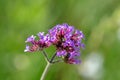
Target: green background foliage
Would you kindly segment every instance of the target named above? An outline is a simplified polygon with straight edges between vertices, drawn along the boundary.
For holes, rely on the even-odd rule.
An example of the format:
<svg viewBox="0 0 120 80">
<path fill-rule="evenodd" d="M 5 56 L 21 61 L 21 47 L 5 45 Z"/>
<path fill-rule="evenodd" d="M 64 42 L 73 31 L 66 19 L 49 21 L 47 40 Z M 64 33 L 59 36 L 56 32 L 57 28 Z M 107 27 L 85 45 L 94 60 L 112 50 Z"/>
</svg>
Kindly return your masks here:
<svg viewBox="0 0 120 80">
<path fill-rule="evenodd" d="M 25 48 L 25 41 L 27 37 L 33 34 L 34 35 L 41 31 L 45 31 L 46 32 L 51 28 L 57 24 L 67 23 L 76 27 L 77 29 L 82 30 L 85 35 L 85 39 L 84 42 L 86 45 L 86 49 L 81 51 L 81 58 L 83 61 L 86 57 L 86 56 L 93 52 L 102 52 L 99 54 L 103 54 L 104 60 L 103 66 L 104 70 L 102 78 L 99 80 L 120 80 L 120 26 L 120 0 L 49 0 L 0 0 L 0 35 L 1 33 L 0 40 L 0 80 L 39 80 L 40 77 L 43 71 L 46 64 L 46 63 L 43 56 L 41 52 L 29 53 L 25 53 L 23 52 Z M 78 69 L 77 67 L 81 65 L 71 65 L 63 63 L 58 63 L 51 66 L 49 72 L 47 73 L 46 80 L 86 80 L 79 73 Z M 46 50 L 48 53 L 50 58 L 53 53 L 54 53 L 55 49 L 52 47 Z"/>
</svg>

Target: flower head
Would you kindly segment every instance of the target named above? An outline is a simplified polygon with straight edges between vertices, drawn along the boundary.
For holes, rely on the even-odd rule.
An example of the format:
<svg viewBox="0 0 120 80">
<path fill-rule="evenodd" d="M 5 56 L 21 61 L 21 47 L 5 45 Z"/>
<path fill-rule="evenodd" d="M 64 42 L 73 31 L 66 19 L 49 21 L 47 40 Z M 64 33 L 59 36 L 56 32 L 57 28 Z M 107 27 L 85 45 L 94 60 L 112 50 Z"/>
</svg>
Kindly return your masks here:
<svg viewBox="0 0 120 80">
<path fill-rule="evenodd" d="M 35 40 L 36 36 L 33 36 L 33 35 L 27 38 L 28 39 L 24 42 L 30 43 L 30 45 L 26 45 L 26 50 L 25 48 L 24 52 L 34 52 L 39 50 L 43 50 L 41 49 L 46 48 L 50 46 L 51 44 L 49 34 L 44 35 L 44 32 L 39 32 L 38 34 L 39 40 Z"/>
<path fill-rule="evenodd" d="M 39 50 L 43 50 L 43 49 L 48 47 L 52 45 L 54 45 L 57 51 L 56 52 L 56 56 L 61 57 L 63 57 L 61 58 L 65 61 L 64 62 L 71 64 L 76 64 L 80 63 L 80 60 L 76 57 L 80 56 L 80 50 L 82 47 L 83 49 L 85 45 L 82 42 L 83 37 L 84 39 L 84 33 L 83 35 L 82 31 L 75 29 L 74 27 L 67 24 L 62 24 L 60 25 L 60 24 L 53 27 L 53 28 L 49 30 L 47 34 L 44 34 L 44 32 L 40 32 L 36 35 L 40 38 L 37 40 L 35 40 L 36 36 L 33 36 L 33 35 L 27 38 L 28 39 L 24 42 L 32 44 L 30 45 L 26 45 L 26 50 L 25 48 L 24 52 L 34 52 Z"/>
<path fill-rule="evenodd" d="M 51 40 L 52 44 L 56 46 L 57 52 L 57 56 L 61 57 L 60 56 L 64 57 L 65 61 L 68 63 L 75 64 L 76 62 L 76 64 L 80 61 L 75 58 L 75 57 L 80 55 L 80 50 L 78 50 L 82 47 L 80 46 L 84 44 L 81 42 L 84 37 L 84 34 L 82 33 L 83 32 L 75 29 L 74 28 L 73 26 L 69 26 L 68 24 L 63 24 L 61 25 L 57 25 L 50 30 L 49 31 L 50 37 L 51 35 Z M 68 56 L 69 54 L 69 58 Z"/>
</svg>

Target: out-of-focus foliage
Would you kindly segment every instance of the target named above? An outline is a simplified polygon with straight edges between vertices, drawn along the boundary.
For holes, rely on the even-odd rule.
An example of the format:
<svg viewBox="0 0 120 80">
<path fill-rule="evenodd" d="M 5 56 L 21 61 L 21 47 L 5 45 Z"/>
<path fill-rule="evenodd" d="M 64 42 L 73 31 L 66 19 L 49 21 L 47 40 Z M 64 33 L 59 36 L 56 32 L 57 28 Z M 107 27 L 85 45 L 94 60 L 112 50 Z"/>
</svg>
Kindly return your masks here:
<svg viewBox="0 0 120 80">
<path fill-rule="evenodd" d="M 31 53 L 24 53 L 25 44 L 24 42 L 28 36 L 32 35 L 32 34 L 36 35 L 39 31 L 46 31 L 57 24 L 66 23 L 70 24 L 68 25 L 73 25 L 78 29 L 82 30 L 85 35 L 85 39 L 84 42 L 86 45 L 86 49 L 81 52 L 81 56 L 82 62 L 80 65 L 71 65 L 63 63 L 59 63 L 52 65 L 46 77 L 46 80 L 87 80 L 85 79 L 90 80 L 90 79 L 95 80 L 120 80 L 120 61 L 119 63 L 120 57 L 120 0 L 49 0 L 51 1 L 45 0 L 0 0 L 0 35 L 1 33 L 0 40 L 0 80 L 39 80 L 40 77 L 43 71 L 46 64 L 46 63 L 41 52 Z M 98 74 L 99 78 L 94 78 L 96 75 L 93 74 L 94 72 L 91 73 L 90 71 L 94 71 L 98 69 L 100 67 L 95 68 L 96 64 L 102 59 L 101 64 L 100 64 L 102 72 Z M 95 54 L 103 55 L 102 56 L 98 61 L 97 59 L 92 57 L 94 59 L 88 59 L 91 57 L 86 57 L 94 53 Z M 54 54 L 55 48 L 53 51 L 53 47 L 50 48 L 46 50 L 48 52 L 49 56 L 50 58 L 53 52 Z M 83 73 L 85 68 L 85 74 Z M 84 64 L 84 68 L 82 67 Z M 92 74 L 95 76 L 90 75 Z M 87 61 L 89 62 L 84 62 Z M 94 62 L 94 67 L 93 65 Z"/>
</svg>

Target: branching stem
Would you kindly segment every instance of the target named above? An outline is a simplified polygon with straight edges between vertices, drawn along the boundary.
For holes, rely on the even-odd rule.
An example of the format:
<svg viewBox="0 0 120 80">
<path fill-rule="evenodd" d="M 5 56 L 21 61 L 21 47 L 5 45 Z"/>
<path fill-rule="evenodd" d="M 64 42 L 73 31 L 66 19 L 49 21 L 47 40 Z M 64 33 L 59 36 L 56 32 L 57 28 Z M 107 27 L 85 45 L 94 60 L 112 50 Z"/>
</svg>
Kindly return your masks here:
<svg viewBox="0 0 120 80">
<path fill-rule="evenodd" d="M 52 63 L 62 62 L 62 60 L 58 60 L 54 61 L 55 57 L 56 57 L 56 53 L 54 54 L 50 60 L 49 60 L 48 56 L 44 50 L 43 49 L 43 53 L 47 62 L 47 64 L 44 70 L 40 79 L 40 80 L 44 80 L 45 76 L 48 71 L 49 68 Z"/>
</svg>

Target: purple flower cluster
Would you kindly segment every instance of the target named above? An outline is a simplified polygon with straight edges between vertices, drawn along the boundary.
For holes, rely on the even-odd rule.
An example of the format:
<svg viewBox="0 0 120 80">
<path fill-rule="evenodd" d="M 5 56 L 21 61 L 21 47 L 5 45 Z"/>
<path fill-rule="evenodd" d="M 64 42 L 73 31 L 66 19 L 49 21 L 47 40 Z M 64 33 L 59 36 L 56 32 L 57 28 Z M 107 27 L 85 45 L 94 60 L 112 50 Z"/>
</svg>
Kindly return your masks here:
<svg viewBox="0 0 120 80">
<path fill-rule="evenodd" d="M 56 48 L 56 56 L 61 57 L 63 58 L 64 62 L 71 64 L 76 64 L 80 63 L 80 60 L 77 59 L 78 56 L 80 56 L 80 49 L 83 48 L 84 48 L 84 44 L 82 42 L 83 37 L 84 39 L 84 34 L 82 33 L 83 32 L 76 29 L 75 30 L 73 26 L 69 26 L 68 24 L 63 24 L 61 25 L 57 25 L 51 29 L 49 30 L 48 34 L 44 35 L 44 32 L 40 33 L 42 32 L 38 33 L 39 38 L 40 38 L 39 40 L 35 40 L 36 36 L 33 36 L 33 35 L 28 38 L 27 38 L 26 42 L 29 43 L 33 44 L 30 46 L 27 45 L 25 51 L 26 52 L 33 52 L 39 50 L 41 50 L 50 46 L 50 45 L 54 45 Z"/>
<path fill-rule="evenodd" d="M 26 46 L 26 50 L 25 48 L 24 52 L 34 52 L 39 50 L 43 50 L 41 49 L 46 48 L 50 46 L 51 45 L 50 38 L 49 34 L 44 35 L 44 32 L 39 32 L 38 34 L 39 40 L 35 40 L 36 36 L 33 36 L 33 35 L 27 38 L 28 39 L 24 42 L 32 44 L 28 46 L 27 44 Z"/>
<path fill-rule="evenodd" d="M 51 40 L 51 44 L 52 42 L 53 46 L 54 44 L 57 50 L 57 56 L 62 57 L 63 57 L 65 62 L 72 64 L 76 64 L 80 62 L 80 61 L 75 57 L 80 56 L 80 48 L 85 46 L 83 45 L 85 44 L 81 43 L 81 42 L 84 37 L 84 34 L 80 31 L 73 28 L 75 27 L 71 26 L 67 25 L 69 24 L 63 24 L 61 25 L 57 25 L 51 29 L 49 31 L 50 36 Z"/>
</svg>

